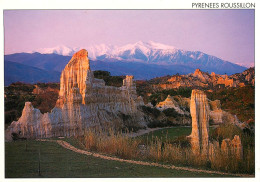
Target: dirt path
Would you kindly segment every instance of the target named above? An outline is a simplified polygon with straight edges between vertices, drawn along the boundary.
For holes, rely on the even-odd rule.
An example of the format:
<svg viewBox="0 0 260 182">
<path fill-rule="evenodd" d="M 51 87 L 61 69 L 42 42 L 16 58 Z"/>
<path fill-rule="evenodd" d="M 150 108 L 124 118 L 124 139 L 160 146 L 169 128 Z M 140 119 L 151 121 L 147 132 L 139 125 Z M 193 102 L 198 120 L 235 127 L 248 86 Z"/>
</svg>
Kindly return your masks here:
<svg viewBox="0 0 260 182">
<path fill-rule="evenodd" d="M 90 152 L 83 150 L 77 148 L 73 146 L 67 142 L 62 140 L 55 140 L 39 139 L 39 141 L 55 142 L 62 146 L 63 147 L 70 150 L 81 154 L 97 157 L 102 159 L 111 160 L 117 161 L 124 162 L 141 165 L 148 166 L 153 166 L 160 167 L 168 169 L 183 170 L 193 172 L 198 172 L 212 174 L 228 175 L 240 177 L 254 177 L 254 175 L 242 174 L 235 174 L 222 172 L 216 171 L 211 171 L 207 170 L 190 168 L 186 167 L 179 167 L 172 165 L 164 165 L 157 163 L 152 163 L 140 161 L 130 160 L 122 159 L 115 157 L 111 157 L 104 155 L 96 153 Z"/>
<path fill-rule="evenodd" d="M 128 134 L 126 134 L 130 137 L 135 137 L 143 135 L 147 133 L 162 129 L 173 128 L 177 128 L 174 126 L 170 127 L 166 127 L 160 128 L 148 128 L 141 130 L 136 131 L 138 132 L 132 132 Z M 185 127 L 191 127 L 189 126 L 182 126 Z"/>
<path fill-rule="evenodd" d="M 148 128 L 144 130 L 139 130 L 136 132 L 132 132 L 127 134 L 127 136 L 131 137 L 135 137 L 140 136 L 147 133 L 158 130 L 162 129 L 164 128 Z"/>
</svg>

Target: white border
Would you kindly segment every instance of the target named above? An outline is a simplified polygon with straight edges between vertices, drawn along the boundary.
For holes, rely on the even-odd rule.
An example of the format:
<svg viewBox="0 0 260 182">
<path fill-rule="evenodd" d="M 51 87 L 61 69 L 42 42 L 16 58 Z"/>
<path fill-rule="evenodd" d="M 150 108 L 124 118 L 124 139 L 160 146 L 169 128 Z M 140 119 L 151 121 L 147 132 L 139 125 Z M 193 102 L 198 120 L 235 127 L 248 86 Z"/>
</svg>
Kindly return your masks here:
<svg viewBox="0 0 260 182">
<path fill-rule="evenodd" d="M 255 109 L 256 113 L 256 172 L 255 178 L 197 178 L 193 179 L 189 178 L 148 178 L 134 179 L 135 180 L 146 182 L 156 181 L 160 179 L 166 181 L 186 181 L 190 180 L 199 181 L 217 181 L 221 180 L 234 181 L 260 181 L 259 171 L 260 173 L 259 158 L 259 128 L 260 124 L 258 123 L 259 115 L 259 108 L 258 104 L 260 100 L 259 95 L 257 91 L 259 91 L 258 78 L 259 78 L 258 63 L 257 61 L 260 61 L 260 53 L 256 50 L 260 50 L 259 41 L 260 36 L 256 33 L 260 33 L 259 24 L 260 23 L 259 16 L 260 12 L 256 9 L 259 9 L 260 3 L 255 0 L 249 1 L 251 0 L 214 0 L 216 1 L 208 0 L 197 0 L 199 1 L 191 0 L 174 1 L 172 0 L 92 0 L 94 1 L 86 0 L 0 0 L 0 6 L 1 10 L 0 19 L 0 30 L 1 34 L 0 36 L 0 40 L 2 40 L 2 44 L 0 44 L 0 54 L 1 58 L 0 67 L 1 72 L 0 77 L 0 83 L 1 87 L 0 92 L 1 95 L 0 100 L 1 101 L 0 108 L 1 106 L 0 114 L 1 118 L 0 131 L 0 144 L 1 148 L 0 155 L 0 181 L 14 181 L 12 180 L 26 181 L 31 180 L 29 181 L 47 180 L 45 179 L 5 179 L 4 176 L 4 129 L 4 110 L 3 106 L 4 102 L 4 76 L 3 71 L 4 67 L 3 63 L 4 57 L 4 50 L 3 17 L 3 10 L 6 9 L 192 9 L 191 2 L 204 3 L 214 3 L 229 2 L 242 3 L 251 2 L 256 4 L 255 13 L 255 52 L 256 90 L 256 105 Z M 79 179 L 75 179 L 73 180 L 82 181 L 90 180 L 97 181 L 111 181 L 111 179 L 103 179 L 105 178 L 97 179 L 90 178 L 88 179 L 81 178 Z M 122 179 L 118 178 L 113 178 L 112 181 L 132 181 L 133 179 L 127 178 Z M 49 181 L 72 181 L 72 179 L 58 179 L 46 179 Z"/>
</svg>

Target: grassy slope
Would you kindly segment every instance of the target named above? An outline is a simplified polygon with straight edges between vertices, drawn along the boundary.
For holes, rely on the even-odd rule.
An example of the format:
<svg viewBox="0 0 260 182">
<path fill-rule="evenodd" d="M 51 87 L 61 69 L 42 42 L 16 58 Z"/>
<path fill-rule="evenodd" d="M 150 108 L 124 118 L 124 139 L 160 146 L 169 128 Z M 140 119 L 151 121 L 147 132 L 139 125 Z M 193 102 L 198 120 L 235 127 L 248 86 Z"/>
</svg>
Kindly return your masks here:
<svg viewBox="0 0 260 182">
<path fill-rule="evenodd" d="M 16 142 L 10 142 L 5 144 L 5 177 L 9 178 L 13 177 L 17 177 L 38 178 L 38 154 L 39 146 L 41 149 L 41 177 L 81 177 L 217 177 L 221 175 L 216 175 L 184 171 L 172 170 L 156 167 L 151 167 L 131 164 L 114 161 L 105 160 L 89 156 L 78 154 L 63 148 L 56 143 L 33 141 L 28 141 L 27 150 L 26 152 L 25 147 L 26 141 L 20 141 Z"/>
</svg>

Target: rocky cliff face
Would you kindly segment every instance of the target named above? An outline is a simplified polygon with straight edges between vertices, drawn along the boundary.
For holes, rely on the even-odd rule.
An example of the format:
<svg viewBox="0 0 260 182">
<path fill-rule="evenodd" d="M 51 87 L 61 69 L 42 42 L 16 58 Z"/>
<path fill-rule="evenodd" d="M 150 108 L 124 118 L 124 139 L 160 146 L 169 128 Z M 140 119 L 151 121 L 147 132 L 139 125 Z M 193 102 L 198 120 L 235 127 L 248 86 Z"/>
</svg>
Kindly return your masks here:
<svg viewBox="0 0 260 182">
<path fill-rule="evenodd" d="M 37 138 L 61 136 L 81 135 L 87 127 L 106 127 L 109 125 L 116 127 L 124 127 L 124 123 L 126 122 L 136 126 L 145 126 L 144 114 L 138 110 L 138 106 L 143 104 L 142 98 L 137 97 L 135 84 L 133 80 L 133 76 L 126 76 L 126 78 L 123 82 L 123 86 L 121 87 L 106 86 L 103 80 L 94 78 L 94 77 L 89 65 L 88 53 L 86 50 L 82 50 L 74 54 L 72 58 L 66 66 L 61 75 L 60 82 L 60 88 L 59 97 L 56 103 L 56 107 L 49 113 L 41 114 L 39 110 L 34 108 L 29 102 L 26 103 L 21 118 L 17 121 L 12 122 L 10 126 L 8 127 L 6 136 L 10 138 L 11 133 L 21 133 L 21 136 L 32 138 Z M 129 117 L 121 117 L 126 115 Z"/>
</svg>

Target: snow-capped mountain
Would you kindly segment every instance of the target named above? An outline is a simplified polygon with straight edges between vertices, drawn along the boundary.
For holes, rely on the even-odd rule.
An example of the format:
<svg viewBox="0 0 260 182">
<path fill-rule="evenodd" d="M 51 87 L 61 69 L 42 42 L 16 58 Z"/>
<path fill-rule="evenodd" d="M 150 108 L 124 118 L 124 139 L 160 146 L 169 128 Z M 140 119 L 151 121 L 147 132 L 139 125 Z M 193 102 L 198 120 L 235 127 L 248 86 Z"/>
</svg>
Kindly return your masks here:
<svg viewBox="0 0 260 182">
<path fill-rule="evenodd" d="M 150 42 L 143 42 L 139 41 L 139 42 L 132 44 L 128 44 L 124 46 L 114 49 L 108 54 L 100 55 L 97 59 L 103 58 L 103 59 L 107 58 L 111 58 L 128 61 L 135 61 L 151 63 L 156 63 L 161 64 L 158 62 L 153 61 L 155 60 L 162 56 L 168 56 L 168 57 L 174 54 L 179 51 L 175 47 L 149 41 Z"/>
<path fill-rule="evenodd" d="M 53 54 L 53 53 L 66 56 L 70 56 L 74 53 L 83 48 L 87 50 L 89 54 L 89 57 L 93 59 L 94 60 L 100 58 L 98 57 L 113 58 L 123 60 L 135 59 L 138 60 L 138 59 L 142 60 L 144 58 L 141 56 L 145 56 L 147 60 L 152 57 L 154 56 L 158 56 L 159 54 L 163 55 L 172 54 L 176 53 L 179 50 L 175 48 L 175 47 L 159 43 L 153 42 L 154 41 L 144 42 L 140 41 L 133 44 L 128 44 L 120 47 L 112 45 L 101 44 L 87 47 L 81 47 L 73 48 L 62 45 L 51 48 L 43 48 L 32 51 L 32 53 L 37 52 L 43 54 Z"/>
<path fill-rule="evenodd" d="M 120 47 L 111 45 L 107 45 L 103 44 L 86 47 L 71 48 L 66 46 L 57 46 L 53 48 L 49 48 L 39 49 L 32 52 L 38 52 L 42 54 L 53 54 L 53 53 L 66 56 L 70 56 L 79 50 L 84 48 L 88 51 L 90 59 L 95 60 L 105 60 L 114 59 L 124 61 L 134 61 L 147 63 L 160 64 L 186 64 L 189 62 L 195 62 L 200 64 L 202 60 L 206 60 L 206 59 L 222 61 L 216 57 L 208 55 L 198 51 L 186 51 L 178 49 L 172 46 L 154 42 L 153 41 L 145 42 L 140 41 L 133 44 L 128 44 Z"/>
<path fill-rule="evenodd" d="M 69 61 L 74 53 L 83 48 L 88 51 L 92 70 L 103 70 L 111 72 L 112 75 L 133 75 L 137 79 L 150 79 L 156 77 L 175 74 L 188 74 L 193 72 L 198 68 L 205 72 L 214 72 L 217 74 L 227 74 L 229 75 L 242 72 L 247 69 L 246 67 L 226 61 L 220 59 L 216 57 L 197 51 L 186 51 L 178 49 L 172 46 L 162 44 L 153 42 L 142 42 L 140 41 L 133 44 L 129 44 L 122 46 L 115 46 L 102 44 L 87 47 L 73 48 L 63 46 L 59 46 L 52 48 L 39 49 L 30 53 L 18 53 L 7 55 L 5 55 L 6 70 L 10 70 L 5 72 L 6 83 L 17 81 L 21 81 L 27 74 L 26 69 L 31 70 L 31 73 L 39 72 L 40 75 L 46 75 L 44 71 L 50 75 L 53 75 L 47 80 L 58 79 L 56 72 L 61 72 Z M 39 78 L 37 81 L 45 80 L 43 78 Z M 34 67 L 30 69 L 28 66 Z M 15 75 L 12 70 L 15 70 Z"/>
<path fill-rule="evenodd" d="M 207 54 L 199 51 L 187 51 L 178 49 L 172 46 L 154 42 L 153 41 L 145 42 L 140 41 L 135 43 L 122 46 L 116 46 L 103 44 L 86 47 L 72 48 L 64 46 L 59 46 L 52 48 L 40 49 L 33 52 L 38 52 L 42 54 L 53 54 L 53 53 L 65 56 L 72 56 L 74 53 L 83 48 L 87 50 L 89 54 L 89 58 L 94 61 L 98 61 L 113 62 L 118 61 L 131 62 L 135 62 L 148 64 L 163 65 L 169 65 L 170 67 L 177 66 L 183 66 L 195 69 L 199 68 L 203 71 L 213 72 L 221 74 L 231 74 L 244 71 L 246 68 L 242 66 L 235 64 Z"/>
<path fill-rule="evenodd" d="M 73 48 L 62 45 L 59 46 L 58 46 L 51 48 L 44 48 L 38 49 L 34 51 L 32 51 L 32 53 L 39 52 L 37 53 L 46 54 L 57 54 L 65 56 L 71 56 L 76 52 L 81 49 L 79 48 Z"/>
</svg>

